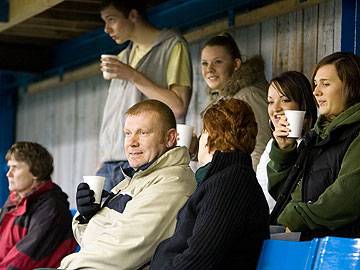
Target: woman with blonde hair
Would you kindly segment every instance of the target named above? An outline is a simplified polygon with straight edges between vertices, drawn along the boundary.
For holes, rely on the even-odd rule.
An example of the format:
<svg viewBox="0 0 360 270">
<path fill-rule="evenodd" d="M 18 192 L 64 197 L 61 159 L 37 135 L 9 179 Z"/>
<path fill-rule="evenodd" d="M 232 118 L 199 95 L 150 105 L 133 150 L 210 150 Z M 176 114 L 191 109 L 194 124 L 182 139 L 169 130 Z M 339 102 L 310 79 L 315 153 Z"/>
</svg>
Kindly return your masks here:
<svg viewBox="0 0 360 270">
<path fill-rule="evenodd" d="M 251 155 L 254 170 L 256 170 L 260 157 L 265 148 L 267 143 L 271 136 L 271 133 L 268 125 L 267 104 L 266 102 L 268 83 L 265 78 L 264 69 L 264 64 L 263 59 L 259 56 L 255 56 L 243 62 L 238 46 L 235 41 L 229 33 L 224 33 L 213 37 L 206 42 L 202 48 L 201 53 L 201 69 L 203 77 L 208 86 L 208 92 L 210 103 L 215 101 L 221 97 L 233 97 L 247 102 L 251 107 L 255 115 L 255 118 L 258 125 L 258 134 L 256 138 L 256 144 L 254 150 Z"/>
</svg>

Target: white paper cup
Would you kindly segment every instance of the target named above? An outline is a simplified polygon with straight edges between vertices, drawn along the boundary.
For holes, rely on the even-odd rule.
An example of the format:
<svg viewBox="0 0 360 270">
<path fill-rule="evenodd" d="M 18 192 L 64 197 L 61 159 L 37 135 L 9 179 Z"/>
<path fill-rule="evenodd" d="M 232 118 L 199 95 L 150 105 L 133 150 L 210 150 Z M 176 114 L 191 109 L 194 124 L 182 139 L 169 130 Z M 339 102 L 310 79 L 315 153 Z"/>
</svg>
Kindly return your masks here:
<svg viewBox="0 0 360 270">
<path fill-rule="evenodd" d="M 177 145 L 180 146 L 185 146 L 188 148 L 190 148 L 192 137 L 193 131 L 193 127 L 189 125 L 181 124 L 177 124 L 176 130 L 177 128 L 178 138 Z"/>
<path fill-rule="evenodd" d="M 107 60 L 107 58 L 111 58 L 119 60 L 117 59 L 119 58 L 115 55 L 103 54 L 101 56 L 101 60 L 102 62 L 106 62 Z M 112 73 L 106 72 L 108 71 L 103 71 L 103 75 L 104 79 L 108 80 L 112 78 Z"/>
<path fill-rule="evenodd" d="M 289 124 L 288 129 L 289 127 L 290 131 L 287 137 L 292 138 L 297 138 L 301 137 L 303 126 L 304 119 L 305 115 L 305 111 L 289 110 L 285 110 L 284 113 L 287 119 L 287 121 Z"/>
<path fill-rule="evenodd" d="M 84 182 L 88 184 L 90 188 L 90 189 L 94 191 L 95 203 L 96 203 L 100 204 L 101 200 L 101 197 L 104 185 L 105 177 L 99 176 L 83 176 Z"/>
</svg>

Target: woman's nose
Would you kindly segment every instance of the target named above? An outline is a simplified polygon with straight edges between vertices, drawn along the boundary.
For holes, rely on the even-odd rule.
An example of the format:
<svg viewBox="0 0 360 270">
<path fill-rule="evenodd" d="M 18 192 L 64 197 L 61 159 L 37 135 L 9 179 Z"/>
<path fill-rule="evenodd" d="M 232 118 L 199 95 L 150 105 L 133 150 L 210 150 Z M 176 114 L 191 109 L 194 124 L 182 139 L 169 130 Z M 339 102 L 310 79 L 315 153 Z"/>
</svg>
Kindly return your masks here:
<svg viewBox="0 0 360 270">
<path fill-rule="evenodd" d="M 207 67 L 208 72 L 209 71 L 213 71 L 215 68 L 213 63 L 211 62 L 210 61 Z"/>
<path fill-rule="evenodd" d="M 278 112 L 282 110 L 282 109 L 281 105 L 279 101 L 275 101 L 273 104 L 273 111 Z"/>
<path fill-rule="evenodd" d="M 318 96 L 321 95 L 321 89 L 319 85 L 318 85 L 314 87 L 313 94 L 314 96 Z"/>
</svg>

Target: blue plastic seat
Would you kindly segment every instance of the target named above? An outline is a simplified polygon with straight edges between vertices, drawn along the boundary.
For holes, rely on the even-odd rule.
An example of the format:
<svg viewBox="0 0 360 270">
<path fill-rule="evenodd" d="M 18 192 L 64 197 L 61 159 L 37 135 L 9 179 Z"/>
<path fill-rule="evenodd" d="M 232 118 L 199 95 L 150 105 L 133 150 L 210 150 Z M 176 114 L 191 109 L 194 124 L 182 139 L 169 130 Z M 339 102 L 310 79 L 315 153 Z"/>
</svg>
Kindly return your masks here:
<svg viewBox="0 0 360 270">
<path fill-rule="evenodd" d="M 307 270 L 312 269 L 312 266 L 316 251 L 317 241 L 309 241 L 299 242 L 280 240 L 265 240 L 259 260 L 257 270 L 268 270 Z"/>
<path fill-rule="evenodd" d="M 313 270 L 319 270 L 352 269 L 360 269 L 360 239 L 348 238 L 330 237 L 326 237 L 319 240 L 318 246 L 315 260 L 313 266 Z"/>
<path fill-rule="evenodd" d="M 74 217 L 77 211 L 77 209 L 75 208 L 71 208 L 70 211 L 73 217 Z"/>
<path fill-rule="evenodd" d="M 257 267 L 258 270 L 286 270 L 290 269 L 295 270 L 315 270 L 360 269 L 360 239 L 343 238 L 335 237 L 326 237 L 324 238 L 316 238 L 311 241 L 298 242 L 278 240 L 266 240 L 264 243 Z"/>
</svg>

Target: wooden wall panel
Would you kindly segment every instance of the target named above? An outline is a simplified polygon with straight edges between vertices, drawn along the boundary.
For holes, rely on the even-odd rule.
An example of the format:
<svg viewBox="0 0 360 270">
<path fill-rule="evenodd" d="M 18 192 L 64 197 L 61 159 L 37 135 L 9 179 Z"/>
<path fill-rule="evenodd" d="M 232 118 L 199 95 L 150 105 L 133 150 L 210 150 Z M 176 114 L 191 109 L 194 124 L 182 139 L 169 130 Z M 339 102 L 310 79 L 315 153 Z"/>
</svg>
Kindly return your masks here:
<svg viewBox="0 0 360 270">
<path fill-rule="evenodd" d="M 327 1 L 319 6 L 319 17 L 318 34 L 319 32 L 318 39 L 318 60 L 334 51 L 334 34 L 335 6 L 333 1 Z"/>
<path fill-rule="evenodd" d="M 251 57 L 250 56 L 248 53 L 248 44 L 247 40 L 248 36 L 248 29 L 247 27 L 244 27 L 233 30 L 231 33 L 236 41 L 242 55 L 243 61 L 247 58 Z"/>
<path fill-rule="evenodd" d="M 269 20 L 265 22 L 261 23 L 261 51 L 260 53 L 265 60 L 265 75 L 268 81 L 272 78 L 273 74 L 273 65 L 272 65 L 274 57 L 274 36 L 276 23 L 276 19 L 274 18 Z"/>
<path fill-rule="evenodd" d="M 51 105 L 54 104 L 53 93 L 50 91 L 45 93 L 41 96 L 30 96 L 26 94 L 20 95 L 19 100 L 19 105 L 17 110 L 16 133 L 17 140 L 31 140 L 31 138 L 35 138 L 40 141 L 47 145 L 53 145 L 52 136 L 49 136 L 49 134 L 53 134 L 54 130 L 54 107 Z"/>
<path fill-rule="evenodd" d="M 294 12 L 289 15 L 289 46 L 288 69 L 290 70 L 303 70 L 303 46 L 304 42 L 303 35 L 303 10 L 299 10 L 301 11 Z"/>
<path fill-rule="evenodd" d="M 82 182 L 82 175 L 95 174 L 98 163 L 98 138 L 101 122 L 102 114 L 108 87 L 108 81 L 103 80 L 101 76 L 97 76 L 90 79 L 80 81 L 55 89 L 34 94 L 20 93 L 17 115 L 16 139 L 35 141 L 45 146 L 51 153 L 54 157 L 54 168 L 53 180 L 60 185 L 69 196 L 72 207 L 75 207 L 75 189 L 78 183 Z"/>
<path fill-rule="evenodd" d="M 341 22 L 340 24 L 342 17 L 342 2 L 341 0 L 337 0 L 335 1 L 334 10 L 334 39 L 334 52 L 336 51 L 340 51 L 341 49 Z"/>
<path fill-rule="evenodd" d="M 259 23 L 260 24 L 252 25 L 247 27 L 243 27 L 231 32 L 233 35 L 237 43 L 241 53 L 243 57 L 243 61 L 245 61 L 251 57 L 255 55 L 259 55 L 261 50 L 261 24 Z"/>
<path fill-rule="evenodd" d="M 317 5 L 298 11 L 283 15 L 277 18 L 274 56 L 273 67 L 273 74 L 275 75 L 287 70 L 297 70 L 305 73 L 310 78 L 314 66 L 322 57 L 340 49 L 340 39 L 341 15 L 341 0 L 325 1 Z"/>
<path fill-rule="evenodd" d="M 201 125 L 201 120 L 199 116 L 201 112 L 201 110 L 205 108 L 208 101 L 207 96 L 207 87 L 206 83 L 202 79 L 201 71 L 201 67 L 199 59 L 200 59 L 201 48 L 204 42 L 204 40 L 200 41 L 195 44 L 192 44 L 190 48 L 190 52 L 192 60 L 193 70 L 193 87 L 191 100 L 190 102 L 186 119 L 186 122 L 194 127 L 196 134 L 200 134 L 202 126 Z"/>
<path fill-rule="evenodd" d="M 319 32 L 315 30 L 318 28 L 318 12 L 319 6 L 314 6 L 304 10 L 304 41 L 303 64 L 303 69 L 302 71 L 310 80 L 313 68 L 317 62 L 318 33 Z"/>
<path fill-rule="evenodd" d="M 246 40 L 247 48 L 246 55 L 249 57 L 256 55 L 259 55 L 261 50 L 260 51 L 261 45 L 261 25 L 260 23 L 258 24 L 247 27 L 247 35 Z"/>
<path fill-rule="evenodd" d="M 72 84 L 67 87 L 53 93 L 55 102 L 54 104 L 55 110 L 54 129 L 54 133 L 48 135 L 53 136 L 53 142 L 52 149 L 49 149 L 56 158 L 54 160 L 54 181 L 61 183 L 64 190 L 66 190 L 70 198 L 74 198 L 73 186 L 74 176 L 76 169 L 74 162 L 75 154 L 75 145 L 77 141 L 75 137 L 77 127 L 76 102 L 76 85 Z M 65 168 L 67 172 L 64 172 Z"/>
</svg>

